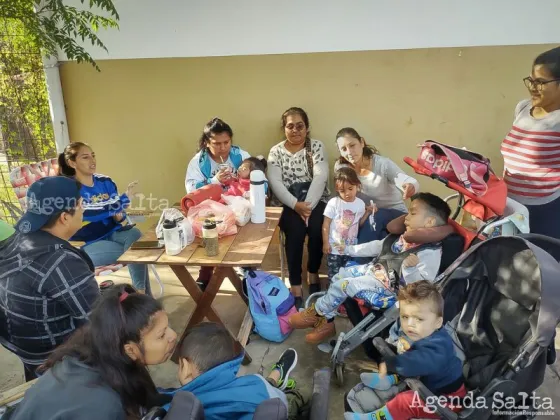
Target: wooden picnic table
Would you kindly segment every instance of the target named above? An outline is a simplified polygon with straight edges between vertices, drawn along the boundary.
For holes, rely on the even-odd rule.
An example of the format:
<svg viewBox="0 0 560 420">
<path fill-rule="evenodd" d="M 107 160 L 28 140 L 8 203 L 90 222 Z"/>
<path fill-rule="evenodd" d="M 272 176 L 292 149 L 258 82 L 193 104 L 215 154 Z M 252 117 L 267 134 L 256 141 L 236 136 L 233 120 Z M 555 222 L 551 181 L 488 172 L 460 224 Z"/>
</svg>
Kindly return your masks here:
<svg viewBox="0 0 560 420">
<path fill-rule="evenodd" d="M 260 268 L 271 242 L 282 212 L 282 208 L 276 207 L 266 207 L 266 223 L 254 224 L 250 222 L 246 225 L 238 228 L 237 234 L 224 237 L 219 239 L 219 250 L 218 255 L 211 257 L 206 256 L 205 250 L 202 246 L 202 241 L 199 237 L 177 255 L 173 256 L 167 255 L 164 249 L 130 249 L 118 259 L 118 263 L 135 264 L 145 264 L 166 265 L 170 267 L 196 304 L 195 310 L 191 313 L 185 328 L 181 334 L 178 343 L 182 342 L 187 329 L 201 322 L 206 316 L 210 321 L 224 324 L 212 306 L 213 302 L 225 278 L 229 279 L 246 305 L 249 303 L 242 290 L 242 281 L 233 269 L 237 267 Z M 186 267 L 197 267 L 206 266 L 215 267 L 214 272 L 204 292 L 199 287 Z M 236 339 L 240 346 L 246 346 L 253 324 L 248 306 L 241 327 Z M 143 235 L 140 241 L 150 241 L 157 240 L 154 227 Z M 244 363 L 250 363 L 252 358 L 246 353 Z M 177 349 L 171 360 L 177 361 Z"/>
</svg>

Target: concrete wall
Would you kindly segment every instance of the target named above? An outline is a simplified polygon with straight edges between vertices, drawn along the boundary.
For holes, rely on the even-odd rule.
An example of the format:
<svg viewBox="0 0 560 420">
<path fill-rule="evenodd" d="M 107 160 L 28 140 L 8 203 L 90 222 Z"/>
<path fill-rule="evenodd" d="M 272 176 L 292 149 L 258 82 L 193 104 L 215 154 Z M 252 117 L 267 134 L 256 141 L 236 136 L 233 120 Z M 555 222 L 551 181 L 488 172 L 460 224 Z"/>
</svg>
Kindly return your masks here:
<svg viewBox="0 0 560 420">
<path fill-rule="evenodd" d="M 88 47 L 95 58 L 107 59 L 178 57 L 196 57 L 346 51 L 536 44 L 560 42 L 560 29 L 557 18 L 560 14 L 560 2 L 556 0 L 540 0 L 537 7 L 526 0 L 316 0 L 195 0 L 113 0 L 120 15 L 120 30 L 100 31 L 100 36 L 110 52 Z M 82 8 L 80 0 L 64 0 Z"/>
<path fill-rule="evenodd" d="M 67 62 L 60 67 L 71 140 L 91 143 L 98 155 L 98 171 L 112 176 L 123 190 L 132 179 L 139 179 L 143 192 L 174 200 L 180 199 L 184 193 L 184 177 L 187 163 L 196 151 L 198 138 L 205 123 L 216 115 L 231 123 L 234 130 L 234 141 L 253 154 L 267 154 L 270 147 L 283 138 L 279 126 L 281 113 L 290 106 L 301 106 L 309 112 L 313 137 L 325 142 L 332 162 L 336 156 L 335 133 L 343 126 L 353 126 L 385 155 L 404 166 L 401 158 L 406 155 L 416 156 L 416 145 L 424 139 L 432 139 L 457 145 L 464 145 L 488 156 L 498 172 L 502 172 L 502 161 L 499 151 L 500 142 L 510 128 L 516 103 L 527 95 L 521 79 L 530 73 L 533 58 L 552 45 L 532 46 L 432 49 L 202 58 L 115 60 L 101 61 L 102 72 L 98 73 L 86 66 Z M 437 189 L 435 180 L 421 179 L 422 188 L 443 193 L 445 189 Z"/>
</svg>

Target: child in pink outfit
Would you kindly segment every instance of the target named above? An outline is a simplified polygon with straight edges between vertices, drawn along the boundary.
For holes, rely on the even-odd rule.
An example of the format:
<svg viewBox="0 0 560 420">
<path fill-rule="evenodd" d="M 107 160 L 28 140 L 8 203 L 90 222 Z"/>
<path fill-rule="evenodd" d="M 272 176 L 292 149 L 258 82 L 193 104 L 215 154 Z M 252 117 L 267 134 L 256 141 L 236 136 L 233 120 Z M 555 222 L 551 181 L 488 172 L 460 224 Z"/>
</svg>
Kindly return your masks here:
<svg viewBox="0 0 560 420">
<path fill-rule="evenodd" d="M 237 178 L 233 179 L 228 185 L 228 188 L 224 195 L 233 196 L 240 196 L 245 198 L 249 198 L 250 184 L 250 173 L 254 170 L 260 170 L 265 173 L 267 165 L 266 160 L 261 156 L 256 157 L 249 157 L 242 162 L 237 171 Z M 267 190 L 267 186 L 265 184 L 265 191 Z"/>
</svg>

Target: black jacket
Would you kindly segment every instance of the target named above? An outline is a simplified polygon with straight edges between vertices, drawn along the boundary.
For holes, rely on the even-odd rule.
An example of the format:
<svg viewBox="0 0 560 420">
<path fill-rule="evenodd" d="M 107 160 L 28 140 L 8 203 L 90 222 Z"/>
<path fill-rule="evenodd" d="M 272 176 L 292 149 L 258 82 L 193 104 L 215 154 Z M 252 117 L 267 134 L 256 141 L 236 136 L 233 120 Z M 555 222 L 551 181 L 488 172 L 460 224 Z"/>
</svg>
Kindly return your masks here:
<svg viewBox="0 0 560 420">
<path fill-rule="evenodd" d="M 94 267 L 88 256 L 65 241 L 44 231 L 39 231 L 27 234 L 16 233 L 0 243 L 0 343 L 19 356 L 24 363 L 35 365 L 43 363 L 55 347 L 61 344 L 71 333 L 88 319 L 93 304 L 99 295 L 99 288 L 94 277 Z"/>
<path fill-rule="evenodd" d="M 15 412 L 11 415 L 10 420 L 64 420 L 68 419 L 77 420 L 125 420 L 127 417 L 119 395 L 103 381 L 98 371 L 72 357 L 66 357 L 43 375 L 26 393 L 23 401 L 19 403 Z"/>
</svg>

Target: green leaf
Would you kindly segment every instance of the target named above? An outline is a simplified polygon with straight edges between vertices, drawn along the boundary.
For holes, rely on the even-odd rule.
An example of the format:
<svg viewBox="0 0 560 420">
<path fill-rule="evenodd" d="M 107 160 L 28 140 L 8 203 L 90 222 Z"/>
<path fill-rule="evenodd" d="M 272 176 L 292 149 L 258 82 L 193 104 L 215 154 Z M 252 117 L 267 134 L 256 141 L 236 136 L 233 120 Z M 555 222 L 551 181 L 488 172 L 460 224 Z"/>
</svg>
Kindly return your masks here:
<svg viewBox="0 0 560 420">
<path fill-rule="evenodd" d="M 106 47 L 97 34 L 100 28 L 118 28 L 119 15 L 112 0 L 84 0 L 80 0 L 84 8 L 78 8 L 64 4 L 63 0 L 46 0 L 42 1 L 18 0 L 0 0 L 0 20 L 18 20 L 23 26 L 28 42 L 41 50 L 44 55 L 48 57 L 56 56 L 58 50 L 63 50 L 69 60 L 75 60 L 79 63 L 86 62 L 90 64 L 99 71 L 97 64 L 84 47 L 76 41 L 80 40 L 108 51 Z M 94 9 L 98 10 L 105 15 L 99 15 L 90 11 Z"/>
</svg>

